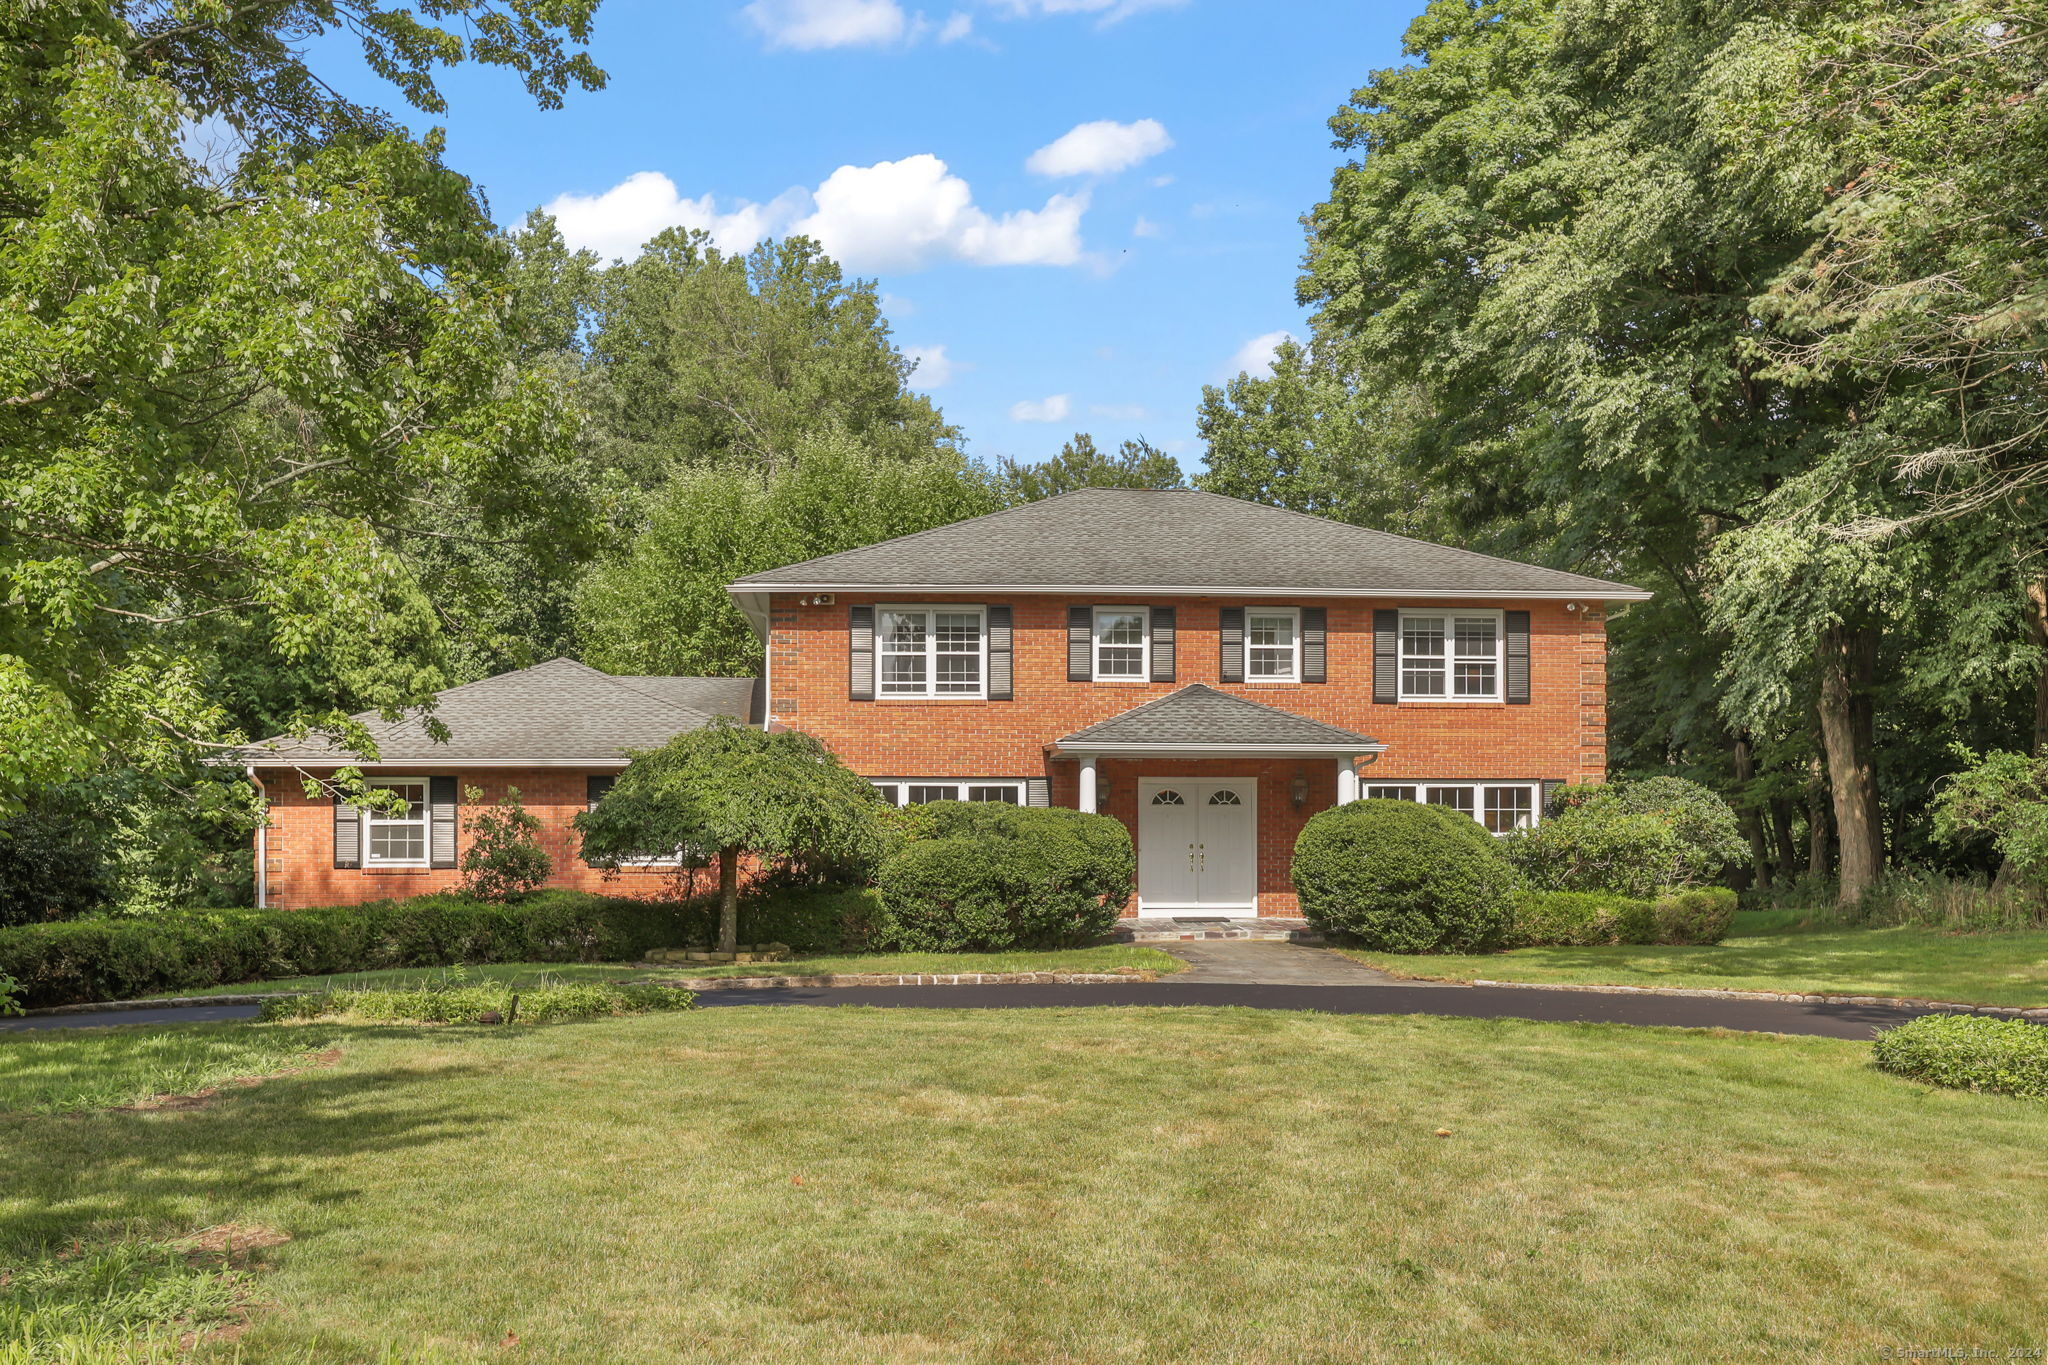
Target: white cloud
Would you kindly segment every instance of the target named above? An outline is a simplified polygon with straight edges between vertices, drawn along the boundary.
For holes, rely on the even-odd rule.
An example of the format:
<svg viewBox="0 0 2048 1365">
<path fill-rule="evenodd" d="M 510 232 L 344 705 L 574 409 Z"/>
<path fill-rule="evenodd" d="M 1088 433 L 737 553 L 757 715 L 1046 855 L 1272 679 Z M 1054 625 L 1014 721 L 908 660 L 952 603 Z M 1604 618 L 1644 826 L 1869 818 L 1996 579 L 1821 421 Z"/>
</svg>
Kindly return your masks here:
<svg viewBox="0 0 2048 1365">
<path fill-rule="evenodd" d="M 896 0 L 752 0 L 741 11 L 768 40 L 769 47 L 808 50 L 853 46 L 882 46 L 902 41 L 910 29 L 910 20 Z"/>
<path fill-rule="evenodd" d="M 1147 183 L 1151 188 L 1165 188 L 1175 183 L 1175 177 L 1171 174 L 1162 174 L 1150 178 Z"/>
<path fill-rule="evenodd" d="M 814 193 L 815 212 L 794 224 L 790 230 L 815 237 L 834 257 L 860 270 L 909 270 L 946 258 L 982 265 L 1072 265 L 1083 260 L 1078 224 L 1089 203 L 1087 194 L 1053 195 L 1040 210 L 1020 210 L 994 217 L 973 204 L 970 186 L 934 155 L 922 154 L 866 167 L 840 166 Z"/>
<path fill-rule="evenodd" d="M 1140 404 L 1091 404 L 1089 410 L 1092 416 L 1115 421 L 1142 421 L 1150 416 L 1148 409 Z"/>
<path fill-rule="evenodd" d="M 999 0 L 1001 7 L 1014 17 L 1033 17 L 1068 14 L 1099 15 L 1101 24 L 1108 25 L 1145 10 L 1177 7 L 1187 0 Z"/>
<path fill-rule="evenodd" d="M 1109 174 L 1129 168 L 1172 147 L 1174 143 L 1162 124 L 1148 117 L 1125 125 L 1109 119 L 1080 124 L 1053 142 L 1037 150 L 1026 161 L 1027 170 L 1042 176 L 1055 177 Z"/>
<path fill-rule="evenodd" d="M 1140 238 L 1157 238 L 1164 234 L 1160 225 L 1145 217 L 1141 214 L 1132 225 L 1132 236 Z"/>
<path fill-rule="evenodd" d="M 961 41 L 971 36 L 973 29 L 973 16 L 965 11 L 955 11 L 938 30 L 937 41 L 942 44 L 949 44 Z"/>
<path fill-rule="evenodd" d="M 971 187 L 935 155 L 921 154 L 890 162 L 840 167 L 813 191 L 795 187 L 765 204 L 742 200 L 721 207 L 712 195 L 684 198 L 670 179 L 659 172 L 640 171 L 600 195 L 564 193 L 546 205 L 571 247 L 588 247 L 607 257 L 632 256 L 652 235 L 671 225 L 704 229 L 722 251 L 740 251 L 765 238 L 801 233 L 815 238 L 841 263 L 856 271 L 909 271 L 949 259 L 977 265 L 1075 265 L 1085 261 L 1079 223 L 1090 202 L 1087 192 L 1052 195 L 1042 207 L 992 215 L 974 204 Z"/>
<path fill-rule="evenodd" d="M 1245 342 L 1231 357 L 1226 367 L 1228 377 L 1234 377 L 1239 373 L 1246 373 L 1256 378 L 1270 377 L 1275 352 L 1280 343 L 1294 339 L 1292 333 L 1282 330 L 1259 335 Z"/>
<path fill-rule="evenodd" d="M 1057 394 L 1038 401 L 1020 401 L 1010 407 L 1009 416 L 1013 422 L 1051 423 L 1063 421 L 1068 418 L 1071 408 L 1071 395 Z"/>
<path fill-rule="evenodd" d="M 905 346 L 902 353 L 917 364 L 909 382 L 913 387 L 923 390 L 933 390 L 949 384 L 958 369 L 970 368 L 952 360 L 947 354 L 945 344 L 929 346 Z"/>
</svg>

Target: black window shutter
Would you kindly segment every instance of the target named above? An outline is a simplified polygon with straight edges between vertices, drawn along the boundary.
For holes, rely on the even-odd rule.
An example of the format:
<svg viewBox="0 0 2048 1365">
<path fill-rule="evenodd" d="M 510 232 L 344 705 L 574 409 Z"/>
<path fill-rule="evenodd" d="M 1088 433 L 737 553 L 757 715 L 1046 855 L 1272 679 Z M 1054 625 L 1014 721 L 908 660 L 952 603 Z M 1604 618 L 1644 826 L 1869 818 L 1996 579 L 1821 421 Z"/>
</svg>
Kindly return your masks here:
<svg viewBox="0 0 2048 1365">
<path fill-rule="evenodd" d="M 337 797 L 334 802 L 333 821 L 333 866 L 337 869 L 357 869 L 361 867 L 361 821 L 359 809 Z"/>
<path fill-rule="evenodd" d="M 1375 609 L 1374 614 L 1374 643 L 1373 700 L 1375 704 L 1397 704 L 1399 697 L 1399 614 L 1397 609 Z"/>
<path fill-rule="evenodd" d="M 587 777 L 587 809 L 594 809 L 617 781 L 617 774 L 592 774 Z"/>
<path fill-rule="evenodd" d="M 457 823 L 458 779 L 452 776 L 433 776 L 429 780 L 429 865 L 434 868 L 453 868 L 457 866 Z"/>
<path fill-rule="evenodd" d="M 1150 676 L 1152 681 L 1170 683 L 1176 681 L 1176 609 L 1170 606 L 1150 608 Z"/>
<path fill-rule="evenodd" d="M 1510 704 L 1529 704 L 1531 700 L 1530 683 L 1530 612 L 1522 610 L 1504 612 L 1505 640 L 1505 701 Z"/>
<path fill-rule="evenodd" d="M 1012 608 L 1008 605 L 991 605 L 986 608 L 988 635 L 988 696 L 990 700 L 1008 701 L 1013 699 L 1013 643 Z"/>
<path fill-rule="evenodd" d="M 1089 606 L 1070 606 L 1068 620 L 1068 681 L 1083 682 L 1092 680 L 1093 672 L 1093 609 Z"/>
<path fill-rule="evenodd" d="M 1219 680 L 1228 683 L 1241 683 L 1244 678 L 1244 644 L 1245 610 L 1242 606 L 1221 608 L 1219 638 L 1220 647 Z"/>
<path fill-rule="evenodd" d="M 875 608 L 871 605 L 854 605 L 849 608 L 849 700 L 873 700 L 875 696 L 875 655 L 874 642 Z"/>
<path fill-rule="evenodd" d="M 1322 607 L 1304 607 L 1301 611 L 1302 649 L 1302 682 L 1310 684 L 1327 683 L 1327 609 Z"/>
</svg>

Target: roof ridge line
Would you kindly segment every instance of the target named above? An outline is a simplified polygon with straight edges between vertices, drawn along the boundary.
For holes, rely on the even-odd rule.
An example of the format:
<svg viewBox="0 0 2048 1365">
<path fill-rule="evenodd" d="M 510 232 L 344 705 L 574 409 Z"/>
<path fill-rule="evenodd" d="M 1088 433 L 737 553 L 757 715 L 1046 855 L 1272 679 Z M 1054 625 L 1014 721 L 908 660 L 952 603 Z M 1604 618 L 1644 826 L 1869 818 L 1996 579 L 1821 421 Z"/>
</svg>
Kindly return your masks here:
<svg viewBox="0 0 2048 1365">
<path fill-rule="evenodd" d="M 758 573 L 783 571 L 799 568 L 854 551 L 874 549 L 974 523 L 984 522 L 1039 506 L 1080 493 L 1106 491 L 1091 487 L 1083 487 L 1064 491 L 1044 498 L 1022 502 L 977 515 L 841 550 L 818 555 L 790 564 L 773 566 L 744 575 L 725 586 L 730 587 L 745 583 Z"/>
</svg>

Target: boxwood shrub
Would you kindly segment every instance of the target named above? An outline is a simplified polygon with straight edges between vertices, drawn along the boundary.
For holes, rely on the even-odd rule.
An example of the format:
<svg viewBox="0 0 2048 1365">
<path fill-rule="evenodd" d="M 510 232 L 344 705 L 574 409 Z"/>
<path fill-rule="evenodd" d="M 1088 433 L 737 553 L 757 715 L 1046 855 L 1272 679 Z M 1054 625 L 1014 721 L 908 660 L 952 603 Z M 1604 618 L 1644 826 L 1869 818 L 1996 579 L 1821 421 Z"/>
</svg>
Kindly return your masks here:
<svg viewBox="0 0 2048 1365">
<path fill-rule="evenodd" d="M 1305 823 L 1294 850 L 1291 875 L 1306 919 L 1322 933 L 1383 952 L 1483 951 L 1498 946 L 1509 929 L 1518 878 L 1486 830 L 1470 817 L 1443 807 L 1393 800 L 1364 800 L 1322 811 Z"/>
<path fill-rule="evenodd" d="M 2023 1020 L 1959 1014 L 1923 1016 L 1879 1034 L 1873 1045 L 1873 1062 L 1882 1070 L 1930 1084 L 2038 1099 L 2048 1098 L 2048 1028 Z"/>
<path fill-rule="evenodd" d="M 1682 887 L 1664 889 L 1654 903 L 1655 943 L 1678 945 L 1709 945 L 1719 943 L 1730 930 L 1739 901 L 1738 893 L 1726 887 Z"/>
<path fill-rule="evenodd" d="M 1136 862 L 1126 827 L 1111 817 L 1055 808 L 1022 808 L 1000 803 L 935 802 L 918 807 L 901 818 L 901 840 L 881 864 L 875 881 L 881 911 L 875 937 L 880 946 L 907 951 L 969 951 L 1072 946 L 1097 940 L 1111 929 L 1133 889 Z"/>
<path fill-rule="evenodd" d="M 1545 946 L 1584 946 L 1655 943 L 1658 930 L 1655 904 L 1649 900 L 1627 897 L 1612 893 L 1523 890 L 1512 899 L 1512 920 L 1502 945 L 1511 948 Z"/>
<path fill-rule="evenodd" d="M 588 962 L 636 959 L 651 948 L 684 946 L 708 938 L 707 907 L 604 897 L 578 891 L 543 890 L 498 905 L 447 894 L 316 909 L 191 911 L 157 917 L 93 917 L 0 929 L 0 974 L 16 979 L 20 1005 L 34 1007 L 148 996 L 208 986 L 299 975 L 341 974 L 388 968 L 516 961 Z"/>
</svg>

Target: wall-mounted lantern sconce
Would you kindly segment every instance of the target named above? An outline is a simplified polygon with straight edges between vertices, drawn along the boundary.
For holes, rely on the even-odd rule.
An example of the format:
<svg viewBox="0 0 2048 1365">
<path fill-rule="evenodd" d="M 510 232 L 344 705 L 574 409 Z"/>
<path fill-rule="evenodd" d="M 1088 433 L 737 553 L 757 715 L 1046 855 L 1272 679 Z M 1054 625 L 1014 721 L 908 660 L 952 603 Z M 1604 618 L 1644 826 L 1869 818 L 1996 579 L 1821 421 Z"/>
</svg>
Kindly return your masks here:
<svg viewBox="0 0 2048 1365">
<path fill-rule="evenodd" d="M 1112 783 L 1107 773 L 1098 770 L 1097 779 L 1097 811 L 1106 813 L 1111 799 Z"/>
<path fill-rule="evenodd" d="M 1309 783 L 1305 772 L 1298 769 L 1290 784 L 1290 795 L 1293 807 L 1298 810 L 1305 806 L 1309 792 Z"/>
</svg>

